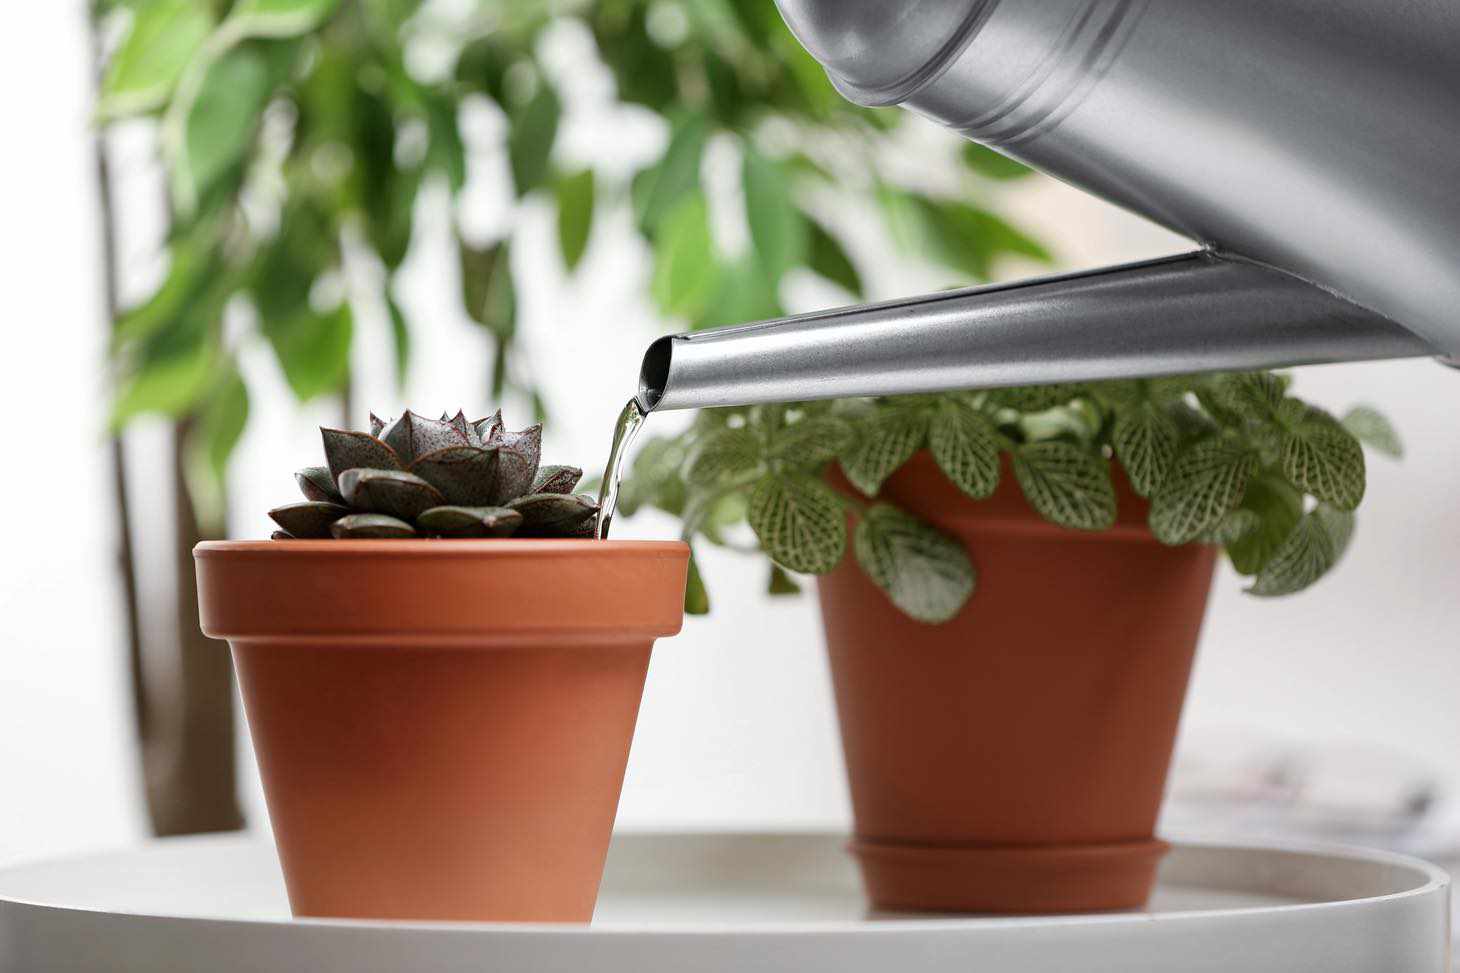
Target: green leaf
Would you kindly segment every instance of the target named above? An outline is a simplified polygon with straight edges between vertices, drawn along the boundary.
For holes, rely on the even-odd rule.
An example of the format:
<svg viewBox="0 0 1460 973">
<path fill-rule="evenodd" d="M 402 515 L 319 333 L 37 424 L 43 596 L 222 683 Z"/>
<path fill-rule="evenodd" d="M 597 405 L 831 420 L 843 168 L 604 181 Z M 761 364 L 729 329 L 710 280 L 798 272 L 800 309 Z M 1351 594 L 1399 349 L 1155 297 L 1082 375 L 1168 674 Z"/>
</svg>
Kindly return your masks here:
<svg viewBox="0 0 1460 973">
<path fill-rule="evenodd" d="M 1151 497 L 1166 479 L 1179 445 L 1179 431 L 1174 422 L 1164 410 L 1150 403 L 1143 403 L 1137 407 L 1119 412 L 1112 429 L 1112 444 L 1116 455 L 1126 472 L 1134 490 L 1143 497 Z"/>
<path fill-rule="evenodd" d="M 1178 454 L 1167 477 L 1152 499 L 1148 523 L 1156 537 L 1164 543 L 1174 545 L 1188 542 L 1214 527 L 1241 502 L 1256 464 L 1256 456 L 1247 446 L 1222 439 L 1208 439 L 1191 444 Z"/>
<path fill-rule="evenodd" d="M 808 475 L 768 476 L 757 484 L 750 498 L 747 517 L 763 548 L 770 557 L 787 569 L 801 573 L 820 574 L 830 571 L 840 562 L 845 552 L 847 525 L 841 501 L 829 486 Z"/>
<path fill-rule="evenodd" d="M 334 11 L 340 0 L 240 0 L 230 12 L 224 28 L 236 37 L 295 37 L 311 32 L 323 23 Z"/>
<path fill-rule="evenodd" d="M 1330 570 L 1340 560 L 1348 545 L 1354 526 L 1354 515 L 1349 511 L 1337 510 L 1325 504 L 1321 504 L 1312 511 L 1304 515 L 1278 548 L 1247 590 L 1251 594 L 1268 597 L 1290 594 L 1307 588 Z"/>
<path fill-rule="evenodd" d="M 644 443 L 634 460 L 630 474 L 623 481 L 618 502 L 618 512 L 625 516 L 633 515 L 642 505 L 651 505 L 677 516 L 683 512 L 686 499 L 685 483 L 679 474 L 685 463 L 685 446 L 681 438 L 655 437 Z"/>
<path fill-rule="evenodd" d="M 1020 256 L 1043 263 L 1052 262 L 1052 255 L 1039 243 L 996 215 L 960 201 L 928 202 L 930 222 L 934 230 L 937 244 L 931 256 L 977 280 L 985 280 L 992 276 L 992 262 L 1003 256 Z"/>
<path fill-rule="evenodd" d="M 761 451 L 759 439 L 748 427 L 722 429 L 711 434 L 704 439 L 689 466 L 686 478 L 690 485 L 700 487 L 713 485 L 754 471 L 761 464 Z"/>
<path fill-rule="evenodd" d="M 854 551 L 859 564 L 870 579 L 887 593 L 897 607 L 914 619 L 928 623 L 942 623 L 958 615 L 974 589 L 975 572 L 966 552 L 960 544 L 899 509 L 887 504 L 874 504 L 859 519 L 854 536 Z"/>
<path fill-rule="evenodd" d="M 960 157 L 965 166 L 983 177 L 1000 181 L 1019 179 L 1034 174 L 1033 170 L 1021 163 L 979 143 L 971 141 L 962 146 Z"/>
<path fill-rule="evenodd" d="M 465 309 L 472 319 L 503 341 L 510 339 L 516 332 L 516 293 L 510 265 L 510 250 L 506 240 L 484 248 L 472 247 L 463 240 L 458 240 L 458 251 Z"/>
<path fill-rule="evenodd" d="M 680 118 L 672 130 L 670 142 L 658 163 L 640 173 L 634 180 L 633 191 L 634 206 L 641 232 L 652 237 L 663 223 L 678 209 L 685 198 L 698 192 L 700 184 L 700 167 L 707 134 L 707 124 L 703 116 L 692 114 Z"/>
<path fill-rule="evenodd" d="M 774 436 L 770 450 L 771 460 L 788 468 L 810 470 L 818 468 L 834 459 L 850 446 L 856 434 L 850 422 L 835 416 L 823 415 L 808 417 L 789 424 Z"/>
<path fill-rule="evenodd" d="M 784 317 L 784 310 L 780 304 L 777 289 L 765 274 L 754 254 L 744 254 L 728 264 L 724 264 L 716 275 L 717 281 L 713 295 L 693 322 L 694 330 Z"/>
<path fill-rule="evenodd" d="M 558 237 L 564 264 L 570 273 L 575 270 L 585 251 L 589 238 L 594 214 L 595 196 L 595 183 L 593 169 L 585 169 L 560 178 L 554 186 L 558 213 Z"/>
<path fill-rule="evenodd" d="M 691 549 L 687 575 L 684 603 L 684 610 L 687 615 L 707 615 L 710 610 L 710 600 L 693 549 Z"/>
<path fill-rule="evenodd" d="M 152 0 L 134 7 L 129 32 L 109 61 L 103 82 L 98 112 L 104 118 L 114 118 L 150 111 L 164 105 L 186 66 L 199 49 L 212 27 L 212 18 L 207 5 L 191 0 Z"/>
<path fill-rule="evenodd" d="M 1029 504 L 1045 519 L 1061 526 L 1085 530 L 1104 530 L 1115 524 L 1116 503 L 1107 462 L 1091 450 L 1067 442 L 1051 440 L 1022 445 L 1012 453 L 1014 473 Z"/>
<path fill-rule="evenodd" d="M 1366 474 L 1363 450 L 1357 439 L 1328 415 L 1290 399 L 1284 401 L 1281 416 L 1284 431 L 1281 440 L 1281 467 L 1286 478 L 1297 488 L 1340 509 L 1353 510 L 1365 493 Z"/>
<path fill-rule="evenodd" d="M 123 384 L 114 401 L 110 423 L 112 428 L 120 428 L 137 415 L 151 413 L 178 416 L 187 413 L 206 392 L 214 375 L 215 347 L 210 340 L 197 340 L 164 357 L 144 362 Z"/>
<path fill-rule="evenodd" d="M 1065 405 L 1085 391 L 1082 385 L 1068 383 L 1011 387 L 990 390 L 988 396 L 990 404 L 1002 408 L 1007 408 L 1026 413 L 1037 413 Z"/>
<path fill-rule="evenodd" d="M 783 166 L 765 157 L 748 141 L 744 145 L 743 182 L 747 219 L 754 248 L 763 271 L 773 282 L 778 281 L 785 271 L 805 260 L 807 244 L 807 229 L 800 210 L 795 206 L 789 178 Z"/>
<path fill-rule="evenodd" d="M 390 322 L 395 369 L 395 376 L 397 387 L 404 387 L 409 369 L 411 354 L 411 334 L 404 313 L 393 295 L 391 288 L 387 287 L 384 296 Z"/>
<path fill-rule="evenodd" d="M 1399 459 L 1403 457 L 1404 451 L 1402 439 L 1388 419 L 1372 407 L 1361 405 L 1353 408 L 1340 420 L 1343 427 L 1363 444 L 1390 458 Z"/>
<path fill-rule="evenodd" d="M 459 129 L 457 115 L 457 101 L 431 92 L 422 92 L 422 102 L 425 108 L 428 136 L 426 166 L 446 172 L 452 194 L 459 193 L 465 184 L 467 175 L 466 150 Z"/>
<path fill-rule="evenodd" d="M 536 93 L 526 104 L 512 113 L 507 143 L 507 150 L 514 183 L 519 197 L 547 181 L 550 172 L 549 161 L 557 133 L 561 112 L 561 104 L 555 91 L 545 81 L 540 80 Z"/>
<path fill-rule="evenodd" d="M 229 459 L 241 438 L 248 419 L 249 401 L 246 386 L 236 370 L 230 370 L 226 378 L 215 386 L 216 390 L 209 398 L 202 412 L 199 427 L 208 465 L 215 479 L 222 481 L 226 471 Z"/>
<path fill-rule="evenodd" d="M 270 62 L 255 46 L 229 49 L 205 68 L 195 95 L 189 103 L 176 103 L 181 114 L 181 134 L 175 145 L 175 156 L 171 170 L 173 192 L 179 209 L 190 215 L 199 203 L 224 177 L 241 178 L 246 154 L 252 144 L 264 107 L 272 91 L 273 79 Z"/>
<path fill-rule="evenodd" d="M 809 268 L 818 275 L 840 286 L 858 299 L 864 296 L 863 284 L 858 272 L 840 243 L 819 223 L 809 218 L 803 218 L 808 232 L 807 261 Z"/>
<path fill-rule="evenodd" d="M 945 398 L 932 416 L 928 437 L 929 447 L 935 462 L 952 483 L 968 496 L 978 499 L 990 496 L 997 487 L 1000 477 L 1000 448 L 998 434 L 989 421 L 973 407 L 958 399 Z"/>
<path fill-rule="evenodd" d="M 779 565 L 772 562 L 767 585 L 767 593 L 774 597 L 796 595 L 801 592 L 801 586 Z"/>
<path fill-rule="evenodd" d="M 876 496 L 887 478 L 903 465 L 924 444 L 930 425 L 928 411 L 912 407 L 894 405 L 879 410 L 859 426 L 856 439 L 849 452 L 841 457 L 841 467 L 848 480 L 867 496 Z"/>
<path fill-rule="evenodd" d="M 1243 372 L 1220 375 L 1214 379 L 1212 394 L 1215 401 L 1221 408 L 1231 412 L 1242 419 L 1267 422 L 1275 418 L 1279 407 L 1284 398 L 1284 387 L 1282 381 L 1275 375 L 1265 372 Z"/>
<path fill-rule="evenodd" d="M 1235 570 L 1242 574 L 1253 575 L 1261 570 L 1296 526 L 1303 513 L 1303 495 L 1280 478 L 1268 476 L 1256 476 L 1249 481 L 1241 505 L 1230 516 L 1244 511 L 1257 516 L 1257 524 L 1253 529 L 1225 542 L 1226 551 Z"/>
<path fill-rule="evenodd" d="M 717 285 L 720 271 L 716 260 L 707 204 L 702 193 L 697 191 L 683 199 L 666 220 L 655 242 L 655 262 L 651 292 L 660 310 L 668 315 L 694 318 L 702 312 Z"/>
<path fill-rule="evenodd" d="M 348 374 L 350 349 L 353 332 L 353 318 L 348 304 L 343 303 L 331 312 L 318 313 L 306 308 L 288 319 L 268 324 L 265 333 L 273 348 L 290 387 L 301 402 L 340 388 Z"/>
</svg>

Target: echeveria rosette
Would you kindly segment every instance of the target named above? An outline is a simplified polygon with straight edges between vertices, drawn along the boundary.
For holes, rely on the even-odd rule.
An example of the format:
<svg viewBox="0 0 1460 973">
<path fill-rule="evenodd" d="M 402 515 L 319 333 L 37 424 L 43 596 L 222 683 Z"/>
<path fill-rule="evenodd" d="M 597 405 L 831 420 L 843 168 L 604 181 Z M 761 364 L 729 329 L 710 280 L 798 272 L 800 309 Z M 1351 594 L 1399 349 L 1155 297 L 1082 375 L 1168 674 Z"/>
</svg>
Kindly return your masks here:
<svg viewBox="0 0 1460 973">
<path fill-rule="evenodd" d="M 472 538 L 517 536 L 585 538 L 594 536 L 599 505 L 591 496 L 572 493 L 583 474 L 577 467 L 540 465 L 541 425 L 514 432 L 506 429 L 500 413 L 472 422 L 460 412 L 433 420 L 408 411 L 391 422 L 370 415 L 371 432 L 321 428 L 326 465 L 299 470 L 294 476 L 306 500 L 269 511 L 279 528 L 275 539 L 367 539 L 429 537 Z"/>
</svg>

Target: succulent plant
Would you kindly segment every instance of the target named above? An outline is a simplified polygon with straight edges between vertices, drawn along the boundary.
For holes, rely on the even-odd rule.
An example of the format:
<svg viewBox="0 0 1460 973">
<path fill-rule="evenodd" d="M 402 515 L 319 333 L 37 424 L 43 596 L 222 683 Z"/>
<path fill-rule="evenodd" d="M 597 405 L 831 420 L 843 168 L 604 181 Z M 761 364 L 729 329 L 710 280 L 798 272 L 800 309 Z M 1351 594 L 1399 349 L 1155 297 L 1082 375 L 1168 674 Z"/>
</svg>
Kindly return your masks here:
<svg viewBox="0 0 1460 973">
<path fill-rule="evenodd" d="M 565 466 L 540 466 L 541 425 L 514 432 L 506 430 L 499 412 L 471 423 L 462 412 L 433 421 L 408 410 L 396 420 L 384 421 L 371 414 L 369 432 L 321 428 L 326 465 L 302 469 L 294 475 L 305 500 L 272 509 L 269 514 L 279 527 L 274 539 L 339 538 L 344 539 L 432 537 L 469 538 L 517 536 L 585 538 L 594 536 L 599 504 L 590 496 L 571 493 L 583 475 L 581 469 Z"/>
</svg>

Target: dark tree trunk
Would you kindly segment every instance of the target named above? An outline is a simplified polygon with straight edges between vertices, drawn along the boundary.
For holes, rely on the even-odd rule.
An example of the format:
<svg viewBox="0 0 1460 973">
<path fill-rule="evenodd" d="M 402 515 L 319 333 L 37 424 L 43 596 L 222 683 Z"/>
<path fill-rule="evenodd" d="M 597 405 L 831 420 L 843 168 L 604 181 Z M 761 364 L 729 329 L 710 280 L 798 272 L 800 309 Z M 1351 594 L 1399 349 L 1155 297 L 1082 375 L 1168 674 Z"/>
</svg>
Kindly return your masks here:
<svg viewBox="0 0 1460 973">
<path fill-rule="evenodd" d="M 178 678 L 162 680 L 163 686 L 151 689 L 144 663 L 143 608 L 140 602 L 125 454 L 120 436 L 110 438 L 109 454 L 112 465 L 110 491 L 116 522 L 117 563 L 124 601 L 128 663 L 134 722 L 140 745 L 144 789 L 152 830 L 160 835 L 237 829 L 243 824 L 236 793 L 233 702 L 230 662 L 226 650 L 202 636 L 198 628 L 197 601 L 191 549 L 202 536 L 183 475 L 187 422 L 174 428 L 173 462 L 175 495 L 176 636 L 165 661 Z M 105 135 L 99 130 L 94 137 L 94 168 L 100 215 L 101 257 L 108 343 L 119 314 L 117 232 Z M 92 23 L 98 79 L 101 75 L 103 52 L 94 9 Z"/>
</svg>

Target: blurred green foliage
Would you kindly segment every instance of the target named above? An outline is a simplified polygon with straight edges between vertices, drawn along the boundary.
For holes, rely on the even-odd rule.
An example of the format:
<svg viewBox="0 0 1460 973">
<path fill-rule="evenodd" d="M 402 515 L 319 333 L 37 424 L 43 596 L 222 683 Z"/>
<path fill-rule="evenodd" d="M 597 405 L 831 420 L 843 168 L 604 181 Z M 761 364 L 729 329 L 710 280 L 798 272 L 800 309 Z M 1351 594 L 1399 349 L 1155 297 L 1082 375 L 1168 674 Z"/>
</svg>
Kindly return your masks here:
<svg viewBox="0 0 1460 973">
<path fill-rule="evenodd" d="M 377 302 L 390 322 L 400 376 L 410 367 L 412 323 L 396 296 L 397 276 L 411 249 L 418 196 L 435 181 L 459 209 L 472 162 L 459 127 L 465 101 L 483 98 L 501 112 L 505 155 L 516 198 L 540 193 L 555 204 L 562 259 L 570 272 L 580 264 L 604 207 L 628 206 L 654 257 L 651 296 L 665 316 L 699 327 L 779 315 L 781 280 L 793 269 L 806 268 L 860 298 L 862 279 L 834 229 L 810 215 L 804 201 L 817 190 L 862 194 L 880 205 L 892 236 L 907 251 L 945 265 L 956 279 L 983 279 L 1001 253 L 1048 259 L 1040 245 L 972 200 L 976 192 L 947 199 L 895 185 L 879 172 L 878 161 L 902 116 L 894 110 L 867 110 L 844 101 L 785 28 L 772 0 L 482 0 L 453 6 L 396 0 L 111 0 L 104 9 L 120 39 L 109 60 L 98 111 L 103 124 L 144 115 L 156 121 L 169 199 L 169 270 L 151 297 L 125 312 L 115 328 L 115 426 L 145 412 L 197 417 L 195 453 L 219 476 L 247 421 L 248 393 L 234 362 L 239 340 L 267 341 L 300 401 L 335 392 L 348 381 L 350 347 L 361 302 Z M 663 153 L 619 186 L 591 168 L 564 170 L 555 150 L 565 109 L 540 41 L 564 17 L 582 24 L 616 83 L 618 99 L 661 115 L 670 133 Z M 480 247 L 458 236 L 462 306 L 495 350 L 490 393 L 519 392 L 542 401 L 525 366 L 514 357 L 518 308 L 511 252 L 516 224 L 510 221 L 501 239 Z M 722 254 L 716 242 L 701 165 L 712 139 L 731 139 L 739 149 L 749 253 Z M 970 185 L 1024 176 L 1019 164 L 971 144 L 961 154 Z M 380 267 L 378 293 L 362 295 L 339 284 L 346 252 L 371 254 Z M 242 303 L 252 308 L 253 331 L 224 339 L 223 312 Z M 412 50 L 449 51 L 449 70 L 414 69 Z"/>
</svg>

